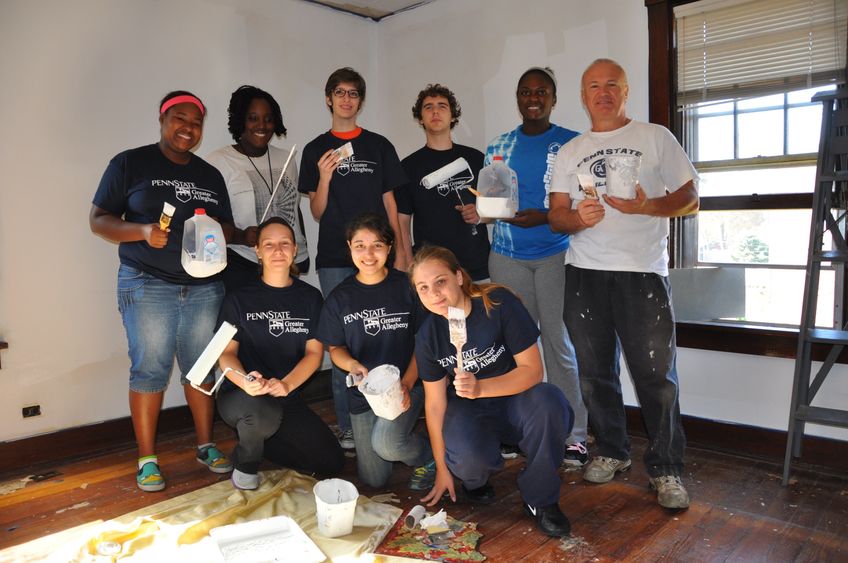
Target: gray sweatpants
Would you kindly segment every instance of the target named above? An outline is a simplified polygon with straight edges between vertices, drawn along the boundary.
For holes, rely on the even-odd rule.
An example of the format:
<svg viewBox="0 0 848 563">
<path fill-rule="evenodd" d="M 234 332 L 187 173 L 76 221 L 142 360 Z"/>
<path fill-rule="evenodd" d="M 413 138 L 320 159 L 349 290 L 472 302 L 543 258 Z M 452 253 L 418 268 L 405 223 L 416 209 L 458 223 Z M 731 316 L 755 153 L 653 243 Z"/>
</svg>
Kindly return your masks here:
<svg viewBox="0 0 848 563">
<path fill-rule="evenodd" d="M 563 393 L 574 411 L 574 422 L 571 434 L 567 440 L 568 444 L 585 441 L 587 433 L 587 412 L 581 394 L 575 353 L 563 320 L 565 276 L 564 252 L 545 258 L 533 260 L 523 260 L 506 257 L 493 251 L 489 256 L 489 270 L 492 282 L 510 287 L 520 298 L 534 320 L 539 324 L 546 377 L 547 381 L 557 386 Z"/>
</svg>

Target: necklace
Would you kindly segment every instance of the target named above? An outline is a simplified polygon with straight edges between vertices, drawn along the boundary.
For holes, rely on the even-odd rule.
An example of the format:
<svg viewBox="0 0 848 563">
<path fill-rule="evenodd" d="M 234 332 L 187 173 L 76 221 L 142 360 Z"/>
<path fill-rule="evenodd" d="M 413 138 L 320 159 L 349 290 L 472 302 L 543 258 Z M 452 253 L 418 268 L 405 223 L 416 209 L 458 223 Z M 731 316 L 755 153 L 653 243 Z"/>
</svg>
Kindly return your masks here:
<svg viewBox="0 0 848 563">
<path fill-rule="evenodd" d="M 270 194 L 274 193 L 268 181 L 266 181 L 264 177 L 256 165 L 253 160 L 247 153 L 242 145 L 242 150 L 266 186 Z M 270 147 L 266 147 L 266 155 L 268 160 L 269 174 L 269 178 L 273 183 L 273 173 L 271 164 L 270 153 Z"/>
</svg>

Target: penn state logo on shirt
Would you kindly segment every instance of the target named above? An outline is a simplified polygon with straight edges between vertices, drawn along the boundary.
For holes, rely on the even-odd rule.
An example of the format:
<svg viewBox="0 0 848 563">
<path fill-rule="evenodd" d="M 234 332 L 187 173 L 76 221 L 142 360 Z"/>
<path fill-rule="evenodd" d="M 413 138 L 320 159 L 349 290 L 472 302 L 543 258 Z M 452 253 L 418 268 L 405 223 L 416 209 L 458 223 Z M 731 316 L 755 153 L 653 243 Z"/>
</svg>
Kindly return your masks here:
<svg viewBox="0 0 848 563">
<path fill-rule="evenodd" d="M 591 174 L 598 178 L 606 178 L 606 174 L 605 159 L 601 158 L 591 164 L 590 168 Z"/>
<path fill-rule="evenodd" d="M 345 176 L 350 173 L 365 174 L 373 174 L 374 172 L 376 163 L 372 161 L 357 160 L 355 155 L 341 161 L 335 171 L 340 175 Z"/>
<path fill-rule="evenodd" d="M 463 172 L 436 186 L 436 190 L 441 196 L 445 197 L 449 195 L 453 192 L 461 189 L 468 183 L 472 181 L 473 177 L 467 169 Z"/>
<path fill-rule="evenodd" d="M 381 325 L 380 318 L 368 318 L 363 320 L 364 326 L 364 330 L 368 335 L 373 336 L 379 333 L 381 329 Z"/>
<path fill-rule="evenodd" d="M 275 337 L 279 337 L 284 331 L 284 319 L 272 318 L 268 322 L 269 333 Z"/>
<path fill-rule="evenodd" d="M 186 203 L 192 199 L 192 192 L 190 188 L 183 186 L 177 186 L 175 189 L 175 196 L 181 203 Z"/>
</svg>

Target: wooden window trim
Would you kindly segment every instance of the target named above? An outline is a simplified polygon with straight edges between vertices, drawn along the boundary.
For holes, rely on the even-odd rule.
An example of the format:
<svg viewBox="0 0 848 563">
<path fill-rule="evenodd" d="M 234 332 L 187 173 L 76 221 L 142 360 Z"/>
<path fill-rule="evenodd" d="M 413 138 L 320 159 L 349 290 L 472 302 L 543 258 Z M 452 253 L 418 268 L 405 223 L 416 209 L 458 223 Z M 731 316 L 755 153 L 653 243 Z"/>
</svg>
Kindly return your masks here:
<svg viewBox="0 0 848 563">
<path fill-rule="evenodd" d="M 674 16 L 673 11 L 675 6 L 690 3 L 696 0 L 644 0 L 648 13 L 649 83 L 649 121 L 667 127 L 681 140 L 678 132 L 682 130 L 681 123 L 682 116 L 676 111 L 676 96 L 675 53 L 673 31 Z M 677 342 L 680 347 L 792 359 L 796 358 L 798 337 L 798 330 L 706 323 L 677 322 Z M 777 199 L 788 206 L 809 207 L 808 199 L 812 194 L 788 194 L 779 196 L 764 195 L 754 196 L 743 196 L 752 204 L 751 198 L 758 197 L 760 204 L 765 204 L 766 200 Z M 702 200 L 702 209 L 729 209 L 745 203 L 742 199 L 722 197 Z M 813 360 L 824 360 L 828 348 L 818 347 L 813 350 Z M 838 359 L 838 363 L 848 363 L 848 350 L 843 350 Z M 775 201 L 768 201 L 768 206 L 774 206 Z M 670 244 L 674 245 L 676 241 L 672 239 Z"/>
</svg>

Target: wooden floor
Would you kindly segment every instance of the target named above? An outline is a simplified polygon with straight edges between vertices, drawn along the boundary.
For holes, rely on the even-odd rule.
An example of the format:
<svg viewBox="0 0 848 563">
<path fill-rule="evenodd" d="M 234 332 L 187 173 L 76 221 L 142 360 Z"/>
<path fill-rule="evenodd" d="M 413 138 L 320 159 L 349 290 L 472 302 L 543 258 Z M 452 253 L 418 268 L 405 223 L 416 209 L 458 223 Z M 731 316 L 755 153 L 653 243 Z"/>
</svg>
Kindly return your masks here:
<svg viewBox="0 0 848 563">
<path fill-rule="evenodd" d="M 633 470 L 602 486 L 583 482 L 578 471 L 562 472 L 561 505 L 574 526 L 571 538 L 564 540 L 543 537 L 523 514 L 514 480 L 522 465 L 521 458 L 507 462 L 506 468 L 491 479 L 500 500 L 490 507 L 474 507 L 462 502 L 444 504 L 448 513 L 457 519 L 477 522 L 483 538 L 478 549 L 492 562 L 534 561 L 848 561 L 848 476 L 830 474 L 823 468 L 802 467 L 793 473 L 793 484 L 785 488 L 780 485 L 780 465 L 691 448 L 687 452 L 686 482 L 693 501 L 688 511 L 674 512 L 660 508 L 647 485 L 647 477 L 640 460 L 646 442 L 634 437 Z M 162 493 L 143 493 L 134 486 L 135 450 L 129 449 L 95 458 L 27 469 L 16 475 L 4 475 L 0 484 L 0 550 L 94 520 L 106 520 L 229 477 L 211 474 L 195 461 L 192 435 L 166 437 L 159 442 L 159 457 L 169 487 Z M 418 503 L 418 497 L 405 488 L 410 469 L 398 465 L 390 484 L 405 510 Z M 232 432 L 220 423 L 215 426 L 219 444 L 229 451 L 234 442 Z M 363 495 L 381 492 L 360 485 L 355 478 L 355 461 L 348 457 L 344 477 L 356 483 Z M 324 416 L 332 416 L 327 402 L 317 405 Z M 37 481 L 30 480 L 35 473 L 45 478 Z"/>
</svg>

